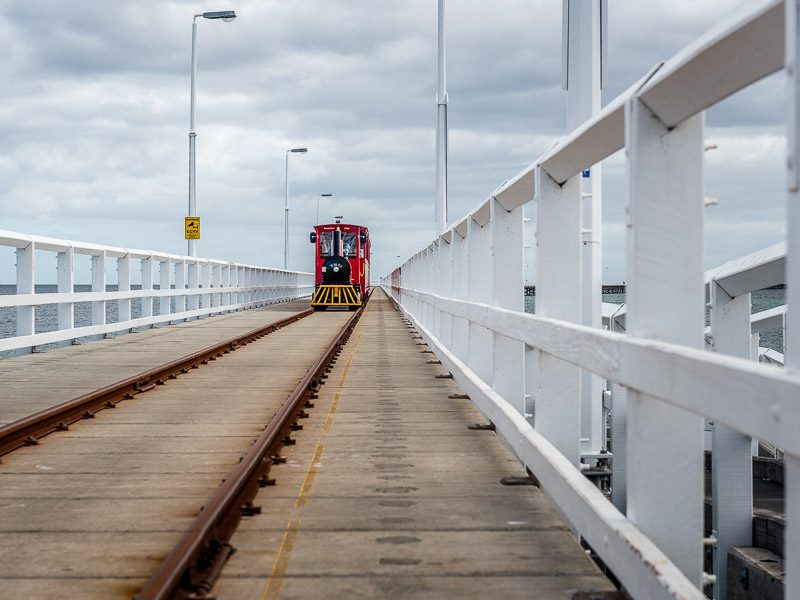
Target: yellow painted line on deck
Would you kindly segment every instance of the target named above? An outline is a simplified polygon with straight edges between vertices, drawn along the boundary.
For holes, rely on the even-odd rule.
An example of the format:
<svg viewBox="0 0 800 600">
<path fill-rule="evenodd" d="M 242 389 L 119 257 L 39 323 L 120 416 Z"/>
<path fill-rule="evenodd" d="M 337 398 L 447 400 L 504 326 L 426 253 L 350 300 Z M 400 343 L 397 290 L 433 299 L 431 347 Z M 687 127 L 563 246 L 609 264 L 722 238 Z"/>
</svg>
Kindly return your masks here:
<svg viewBox="0 0 800 600">
<path fill-rule="evenodd" d="M 333 425 L 333 416 L 336 412 L 346 379 L 361 336 L 359 333 L 349 356 L 337 385 L 337 389 L 322 428 L 322 432 L 316 444 L 314 452 L 303 481 L 297 495 L 291 517 L 284 532 L 273 566 L 272 572 L 262 595 L 262 600 L 278 600 L 282 585 L 295 544 L 301 528 L 304 509 L 310 496 L 310 492 L 324 452 L 323 440 Z"/>
</svg>

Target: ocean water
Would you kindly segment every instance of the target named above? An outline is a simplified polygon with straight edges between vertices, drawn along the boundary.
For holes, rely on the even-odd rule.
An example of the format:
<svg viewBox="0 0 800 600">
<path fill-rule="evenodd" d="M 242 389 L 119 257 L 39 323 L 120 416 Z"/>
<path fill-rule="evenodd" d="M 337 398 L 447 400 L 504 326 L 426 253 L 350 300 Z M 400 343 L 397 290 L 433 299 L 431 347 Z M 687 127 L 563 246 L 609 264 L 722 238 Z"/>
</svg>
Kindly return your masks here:
<svg viewBox="0 0 800 600">
<path fill-rule="evenodd" d="M 751 312 L 754 313 L 770 309 L 785 303 L 785 289 L 764 289 L 752 293 L 751 298 Z M 761 334 L 760 339 L 760 346 L 767 347 L 782 353 L 783 351 L 783 333 L 782 329 L 775 329 Z M 625 294 L 602 294 L 603 302 L 620 304 L 625 302 Z M 525 312 L 531 313 L 535 313 L 535 296 L 525 296 Z M 706 325 L 708 325 L 710 320 L 710 312 L 707 308 L 706 313 Z"/>
</svg>

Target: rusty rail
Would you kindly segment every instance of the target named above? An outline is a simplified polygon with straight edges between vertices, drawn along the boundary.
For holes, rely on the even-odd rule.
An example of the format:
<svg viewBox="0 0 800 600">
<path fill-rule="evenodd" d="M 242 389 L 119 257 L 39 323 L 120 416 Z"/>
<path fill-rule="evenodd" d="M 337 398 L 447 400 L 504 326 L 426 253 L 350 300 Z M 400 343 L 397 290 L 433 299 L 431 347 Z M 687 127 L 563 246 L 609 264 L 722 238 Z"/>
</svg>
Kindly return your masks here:
<svg viewBox="0 0 800 600">
<path fill-rule="evenodd" d="M 123 380 L 101 389 L 94 391 L 0 427 L 0 456 L 8 453 L 22 446 L 37 444 L 40 438 L 55 431 L 62 431 L 68 429 L 69 425 L 82 419 L 93 418 L 98 411 L 108 408 L 113 408 L 121 401 L 132 398 L 137 394 L 153 389 L 157 385 L 161 385 L 183 373 L 214 360 L 223 355 L 307 316 L 314 312 L 310 309 L 269 324 Z"/>
<path fill-rule="evenodd" d="M 341 351 L 366 306 L 366 302 L 350 317 L 337 335 L 299 383 L 239 463 L 229 474 L 184 533 L 174 548 L 136 596 L 135 600 L 161 600 L 171 598 L 206 598 L 227 558 L 236 551 L 229 542 L 242 516 L 260 513 L 260 507 L 251 504 L 259 488 L 274 483 L 268 476 L 271 465 L 281 461 L 280 448 L 295 442 L 289 436 L 297 420 L 308 416 L 303 409 L 313 407 L 310 399 L 315 398 L 322 381 Z"/>
</svg>

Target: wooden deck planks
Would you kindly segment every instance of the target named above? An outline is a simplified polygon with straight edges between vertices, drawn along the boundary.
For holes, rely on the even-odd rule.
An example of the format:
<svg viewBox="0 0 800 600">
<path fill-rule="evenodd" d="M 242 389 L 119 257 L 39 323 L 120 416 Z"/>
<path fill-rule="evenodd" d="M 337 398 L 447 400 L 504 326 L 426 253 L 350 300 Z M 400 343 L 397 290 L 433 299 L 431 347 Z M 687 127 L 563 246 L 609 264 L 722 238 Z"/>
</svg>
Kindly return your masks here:
<svg viewBox="0 0 800 600">
<path fill-rule="evenodd" d="M 289 460 L 272 471 L 278 485 L 262 491 L 258 497 L 263 513 L 245 520 L 231 540 L 238 552 L 230 559 L 213 591 L 221 598 L 445 598 L 484 598 L 493 593 L 508 597 L 569 598 L 576 590 L 609 590 L 614 589 L 585 554 L 538 488 L 502 486 L 499 479 L 525 473 L 493 432 L 467 430 L 467 424 L 483 421 L 468 401 L 447 398 L 459 390 L 450 379 L 435 379 L 442 367 L 430 363 L 384 295 L 377 290 L 323 390 L 297 444 L 285 452 Z"/>
<path fill-rule="evenodd" d="M 307 309 L 309 301 L 301 300 L 157 328 L 80 345 L 61 348 L 7 359 L 0 361 L 0 425 L 14 421 L 28 415 L 184 356 Z"/>
<path fill-rule="evenodd" d="M 75 424 L 70 431 L 49 435 L 39 446 L 24 448 L 3 457 L 0 467 L 0 594 L 18 598 L 130 598 L 156 568 L 203 505 L 346 320 L 350 313 L 321 313 L 309 317 L 151 391 L 98 414 L 97 418 Z M 216 326 L 216 334 L 190 334 L 192 344 L 205 348 L 211 340 L 231 338 L 231 328 Z M 252 312 L 240 329 L 254 329 L 258 320 L 278 318 L 278 312 Z M 90 366 L 83 369 L 88 388 L 99 385 Z M 189 353 L 188 347 L 176 347 L 177 356 Z M 145 353 L 137 343 L 136 352 Z"/>
</svg>

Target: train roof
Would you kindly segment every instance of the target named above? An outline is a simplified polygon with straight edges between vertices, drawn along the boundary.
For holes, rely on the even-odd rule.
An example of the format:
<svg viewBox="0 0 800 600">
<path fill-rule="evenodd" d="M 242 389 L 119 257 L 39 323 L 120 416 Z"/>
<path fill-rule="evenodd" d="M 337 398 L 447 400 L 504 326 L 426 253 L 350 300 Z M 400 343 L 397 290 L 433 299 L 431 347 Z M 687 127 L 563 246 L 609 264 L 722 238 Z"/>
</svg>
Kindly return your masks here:
<svg viewBox="0 0 800 600">
<path fill-rule="evenodd" d="M 343 229 L 348 228 L 363 229 L 368 231 L 368 227 L 363 225 L 343 223 L 329 223 L 327 224 L 320 224 L 313 227 L 316 229 L 325 229 L 329 228 L 332 230 L 338 227 Z"/>
</svg>

